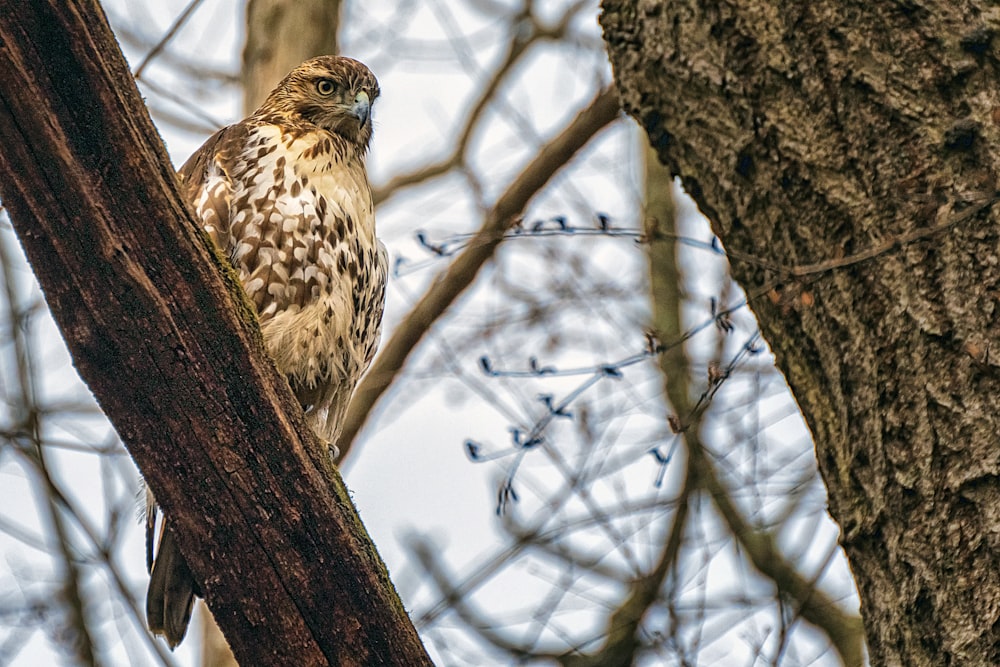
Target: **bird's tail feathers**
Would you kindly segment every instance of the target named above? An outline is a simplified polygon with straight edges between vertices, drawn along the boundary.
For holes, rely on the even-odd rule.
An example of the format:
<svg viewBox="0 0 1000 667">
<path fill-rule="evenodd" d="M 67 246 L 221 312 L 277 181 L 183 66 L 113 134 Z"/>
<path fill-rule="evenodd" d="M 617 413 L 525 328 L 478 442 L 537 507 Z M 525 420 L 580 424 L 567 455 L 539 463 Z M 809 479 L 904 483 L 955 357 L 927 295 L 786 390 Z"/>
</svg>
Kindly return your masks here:
<svg viewBox="0 0 1000 667">
<path fill-rule="evenodd" d="M 197 592 L 197 586 L 171 531 L 165 526 L 161 526 L 159 545 L 152 567 L 147 595 L 147 603 L 146 607 L 148 627 L 154 634 L 163 635 L 172 649 L 178 645 L 184 637 L 190 621 L 194 598 Z"/>
</svg>

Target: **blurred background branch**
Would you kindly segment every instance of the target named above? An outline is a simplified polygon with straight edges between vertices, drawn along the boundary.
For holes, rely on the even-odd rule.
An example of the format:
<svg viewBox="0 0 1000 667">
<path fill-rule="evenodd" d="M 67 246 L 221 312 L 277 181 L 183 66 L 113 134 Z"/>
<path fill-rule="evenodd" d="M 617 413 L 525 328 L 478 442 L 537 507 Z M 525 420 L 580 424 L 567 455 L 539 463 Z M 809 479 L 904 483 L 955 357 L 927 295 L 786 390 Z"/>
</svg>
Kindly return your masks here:
<svg viewBox="0 0 1000 667">
<path fill-rule="evenodd" d="M 492 257 L 506 230 L 517 224 L 529 202 L 546 184 L 596 134 L 618 116 L 617 98 L 613 90 L 605 89 L 563 129 L 559 135 L 539 150 L 538 154 L 508 187 L 498 200 L 462 254 L 455 258 L 445 273 L 437 280 L 383 344 L 376 361 L 358 387 L 347 414 L 339 442 L 340 462 L 349 454 L 355 437 L 378 399 L 390 385 L 418 343 L 460 294 L 472 284 L 484 264 Z"/>
</svg>

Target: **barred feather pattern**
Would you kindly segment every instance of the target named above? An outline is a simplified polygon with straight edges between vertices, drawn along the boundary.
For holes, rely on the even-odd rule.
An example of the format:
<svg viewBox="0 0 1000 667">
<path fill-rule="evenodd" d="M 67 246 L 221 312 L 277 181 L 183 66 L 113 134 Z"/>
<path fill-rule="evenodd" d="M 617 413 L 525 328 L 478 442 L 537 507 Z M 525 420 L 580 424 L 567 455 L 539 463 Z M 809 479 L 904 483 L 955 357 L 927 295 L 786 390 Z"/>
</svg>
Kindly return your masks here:
<svg viewBox="0 0 1000 667">
<path fill-rule="evenodd" d="M 197 211 L 213 241 L 227 254 L 257 310 L 267 349 L 299 397 L 319 436 L 334 441 L 353 387 L 373 357 L 379 337 L 387 267 L 386 248 L 375 238 L 372 194 L 365 173 L 363 155 L 332 148 L 342 142 L 319 131 L 291 134 L 271 123 L 252 127 L 229 163 L 213 160 L 195 203 Z"/>
<path fill-rule="evenodd" d="M 365 158 L 372 131 L 369 108 L 380 92 L 373 74 L 362 64 L 349 58 L 325 56 L 305 62 L 288 75 L 251 117 L 217 132 L 180 168 L 179 175 L 207 235 L 230 260 L 257 312 L 267 350 L 290 384 L 318 436 L 334 443 L 355 385 L 372 360 L 379 340 L 388 264 L 385 246 L 376 238 L 372 195 L 366 172 Z M 190 601 L 197 590 L 192 581 L 181 600 L 169 600 L 171 590 L 183 590 L 169 574 L 158 577 L 154 559 L 146 611 L 151 630 L 164 635 L 172 647 L 182 639 L 190 612 Z M 170 555 L 171 567 L 179 577 L 191 577 L 179 553 Z M 150 496 L 149 516 L 155 517 L 155 504 Z"/>
</svg>

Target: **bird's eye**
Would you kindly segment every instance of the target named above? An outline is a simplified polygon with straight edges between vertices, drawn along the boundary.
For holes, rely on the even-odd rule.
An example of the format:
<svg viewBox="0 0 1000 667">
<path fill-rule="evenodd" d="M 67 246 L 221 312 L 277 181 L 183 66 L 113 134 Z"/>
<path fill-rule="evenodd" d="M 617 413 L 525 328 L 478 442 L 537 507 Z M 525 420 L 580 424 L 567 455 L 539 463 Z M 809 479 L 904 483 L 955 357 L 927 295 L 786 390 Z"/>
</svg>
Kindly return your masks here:
<svg viewBox="0 0 1000 667">
<path fill-rule="evenodd" d="M 319 93 L 324 96 L 328 96 L 334 93 L 336 86 L 331 80 L 327 79 L 322 79 L 316 84 L 316 88 Z"/>
</svg>

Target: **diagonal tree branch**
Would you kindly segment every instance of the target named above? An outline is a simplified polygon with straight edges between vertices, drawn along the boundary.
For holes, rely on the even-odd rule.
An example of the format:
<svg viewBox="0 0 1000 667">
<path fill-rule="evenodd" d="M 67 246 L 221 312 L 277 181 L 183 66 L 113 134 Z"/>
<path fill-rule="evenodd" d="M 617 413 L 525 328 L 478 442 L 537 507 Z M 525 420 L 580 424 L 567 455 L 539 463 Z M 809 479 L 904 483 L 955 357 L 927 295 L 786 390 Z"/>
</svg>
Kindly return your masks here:
<svg viewBox="0 0 1000 667">
<path fill-rule="evenodd" d="M 541 148 L 538 154 L 499 198 L 481 227 L 462 254 L 455 259 L 444 273 L 429 289 L 384 344 L 377 358 L 357 388 L 347 414 L 338 445 L 340 450 L 338 463 L 346 457 L 358 433 L 380 397 L 393 382 L 411 353 L 430 328 L 462 292 L 472 284 L 480 269 L 493 255 L 505 232 L 516 224 L 528 203 L 567 162 L 601 130 L 617 118 L 619 113 L 618 100 L 613 90 L 609 88 L 600 92 L 587 108 L 580 112 L 557 137 Z"/>
<path fill-rule="evenodd" d="M 846 667 L 860 667 L 865 664 L 862 619 L 858 616 L 844 612 L 838 604 L 797 571 L 782 555 L 772 535 L 755 529 L 750 525 L 732 499 L 729 491 L 719 477 L 714 465 L 699 441 L 694 439 L 689 446 L 689 455 L 703 485 L 723 519 L 758 571 L 773 581 L 780 592 L 792 600 L 805 620 L 820 629 L 827 635 Z"/>
<path fill-rule="evenodd" d="M 373 197 L 376 205 L 380 205 L 400 191 L 446 174 L 465 165 L 470 144 L 488 110 L 496 106 L 501 88 L 524 57 L 536 43 L 544 41 L 557 41 L 566 37 L 572 22 L 586 4 L 578 0 L 566 8 L 560 18 L 552 25 L 542 24 L 535 15 L 531 3 L 527 3 L 512 19 L 514 24 L 509 28 L 510 36 L 506 52 L 488 78 L 487 82 L 466 114 L 461 129 L 457 131 L 453 148 L 447 156 L 435 162 L 423 165 L 411 171 L 396 175 L 387 184 L 374 188 Z"/>
<path fill-rule="evenodd" d="M 431 664 L 337 475 L 306 425 L 289 389 L 265 355 L 253 314 L 231 273 L 224 273 L 182 202 L 173 172 L 97 1 L 32 1 L 5 3 L 0 20 L 0 184 L 3 200 L 79 371 L 114 424 L 175 527 L 185 556 L 238 659 L 244 664 L 291 665 Z"/>
</svg>

